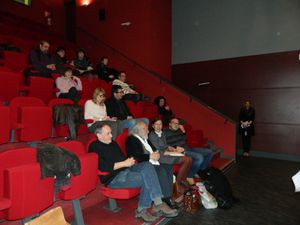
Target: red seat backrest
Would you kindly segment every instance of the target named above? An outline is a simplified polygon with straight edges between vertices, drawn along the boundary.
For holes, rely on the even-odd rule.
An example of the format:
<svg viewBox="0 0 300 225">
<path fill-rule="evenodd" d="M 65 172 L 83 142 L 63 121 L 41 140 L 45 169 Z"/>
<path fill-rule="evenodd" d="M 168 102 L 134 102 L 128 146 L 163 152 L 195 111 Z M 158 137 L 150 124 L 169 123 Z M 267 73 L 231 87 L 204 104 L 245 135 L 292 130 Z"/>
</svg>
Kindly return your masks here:
<svg viewBox="0 0 300 225">
<path fill-rule="evenodd" d="M 54 84 L 54 80 L 51 78 L 47 78 L 35 76 L 30 76 L 29 79 L 29 91 L 28 96 L 34 97 L 38 97 L 39 98 L 45 102 L 49 102 L 54 96 L 54 90 L 53 86 Z"/>
<path fill-rule="evenodd" d="M 17 166 L 30 163 L 37 162 L 36 150 L 34 148 L 28 147 L 26 148 L 21 148 L 8 150 L 0 153 L 0 198 L 3 197 L 3 189 L 4 179 L 3 174 L 5 169 L 11 167 Z"/>
<path fill-rule="evenodd" d="M 9 105 L 11 112 L 11 124 L 12 128 L 15 128 L 17 123 L 20 122 L 19 113 L 20 115 L 20 107 L 25 106 L 45 106 L 45 104 L 41 99 L 34 97 L 15 97 L 10 101 Z"/>
<path fill-rule="evenodd" d="M 115 140 L 121 149 L 124 155 L 127 156 L 125 143 L 128 136 L 128 129 L 124 129 L 121 135 L 120 133 L 116 138 L 116 140 Z"/>
<path fill-rule="evenodd" d="M 4 62 L 4 66 L 11 68 L 14 72 L 22 72 L 28 65 L 28 54 L 15 52 L 11 51 L 3 51 Z"/>
<path fill-rule="evenodd" d="M 51 206 L 53 202 L 54 188 L 54 178 L 49 178 L 41 179 L 40 167 L 39 163 L 33 163 L 31 164 L 19 165 L 19 166 L 7 168 L 4 172 L 5 182 L 5 198 L 7 198 L 11 201 L 11 205 L 5 213 L 5 218 L 8 220 L 15 220 L 22 219 L 27 217 L 32 216 Z"/>
<path fill-rule="evenodd" d="M 18 96 L 19 96 L 19 94 L 21 86 L 22 74 L 11 72 L 4 72 L 0 71 L 0 101 L 10 101 L 14 98 Z"/>
<path fill-rule="evenodd" d="M 52 107 L 58 105 L 66 104 L 71 105 L 75 103 L 72 101 L 73 100 L 62 98 L 53 98 L 55 99 L 51 99 L 48 103 L 48 106 Z"/>
<path fill-rule="evenodd" d="M 56 145 L 70 151 L 71 152 L 72 152 L 78 156 L 83 155 L 85 155 L 87 152 L 83 144 L 84 143 L 82 143 L 78 141 L 68 141 L 66 142 L 62 142 L 56 143 Z"/>
<path fill-rule="evenodd" d="M 3 106 L 1 104 L 0 109 L 0 125 L 1 123 L 0 130 L 0 144 L 9 142 L 10 134 L 10 111 L 9 107 Z"/>
<path fill-rule="evenodd" d="M 87 194 L 96 188 L 97 183 L 99 182 L 98 175 L 98 158 L 97 154 L 93 153 L 83 155 L 79 156 L 79 158 L 81 165 L 81 171 L 80 175 L 76 176 L 71 175 L 70 188 L 66 190 L 62 190 L 59 195 L 59 198 L 66 200 L 78 199 L 79 198 Z"/>
<path fill-rule="evenodd" d="M 20 115 L 21 119 L 20 123 L 22 127 L 21 126 L 20 135 L 20 140 L 23 141 L 33 141 L 42 140 L 51 137 L 52 131 L 52 108 L 47 106 L 23 106 L 25 107 L 20 107 Z"/>
</svg>

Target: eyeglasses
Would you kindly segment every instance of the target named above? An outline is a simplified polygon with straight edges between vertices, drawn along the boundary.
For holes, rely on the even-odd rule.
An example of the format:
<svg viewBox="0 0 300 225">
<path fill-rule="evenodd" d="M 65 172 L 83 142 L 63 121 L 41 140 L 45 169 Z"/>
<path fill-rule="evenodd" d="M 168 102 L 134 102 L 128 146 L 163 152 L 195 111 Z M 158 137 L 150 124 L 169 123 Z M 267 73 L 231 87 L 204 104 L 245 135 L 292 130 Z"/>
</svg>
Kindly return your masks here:
<svg viewBox="0 0 300 225">
<path fill-rule="evenodd" d="M 103 94 L 101 94 L 97 96 L 101 97 L 105 97 L 105 95 Z"/>
</svg>

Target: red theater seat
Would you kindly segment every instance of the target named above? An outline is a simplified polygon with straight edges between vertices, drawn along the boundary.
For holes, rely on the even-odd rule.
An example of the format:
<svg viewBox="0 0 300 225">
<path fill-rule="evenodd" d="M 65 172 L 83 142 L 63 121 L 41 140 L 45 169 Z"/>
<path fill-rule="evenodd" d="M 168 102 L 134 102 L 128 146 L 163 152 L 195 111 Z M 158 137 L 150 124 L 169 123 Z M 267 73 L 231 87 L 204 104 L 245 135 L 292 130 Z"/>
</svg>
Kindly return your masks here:
<svg viewBox="0 0 300 225">
<path fill-rule="evenodd" d="M 19 94 L 21 86 L 22 74 L 11 72 L 6 72 L 0 71 L 0 101 L 10 101 L 14 98 L 18 96 L 19 96 Z"/>
<path fill-rule="evenodd" d="M 127 137 L 128 137 L 128 129 L 124 129 L 123 132 L 116 137 L 116 140 L 115 140 L 120 147 L 124 155 L 127 156 L 126 149 L 125 145 Z"/>
<path fill-rule="evenodd" d="M 61 191 L 58 195 L 59 198 L 63 200 L 72 200 L 75 224 L 84 224 L 82 212 L 80 204 L 80 199 L 96 188 L 98 182 L 98 156 L 94 153 L 88 153 L 90 154 L 79 155 L 79 159 L 81 163 L 81 171 L 80 175 L 76 176 L 71 175 L 70 188 Z M 84 147 L 82 146 L 82 147 L 84 151 Z"/>
<path fill-rule="evenodd" d="M 22 72 L 28 65 L 28 54 L 15 52 L 11 51 L 3 51 L 3 55 L 4 59 L 3 58 L 4 66 L 11 68 L 14 72 Z"/>
<path fill-rule="evenodd" d="M 46 106 L 28 106 L 24 107 L 21 107 L 21 111 L 20 114 L 21 118 L 20 139 L 22 141 L 37 141 L 45 139 L 51 137 L 52 129 L 52 110 L 50 107 Z"/>
<path fill-rule="evenodd" d="M 187 143 L 189 147 L 202 147 L 206 145 L 207 143 L 207 138 L 204 137 L 203 132 L 202 130 L 193 130 L 191 125 L 189 124 L 185 124 L 184 127 L 186 131 L 187 139 Z"/>
<path fill-rule="evenodd" d="M 135 104 L 134 102 L 127 100 L 125 100 L 126 104 L 128 107 L 134 118 L 140 118 L 144 117 L 144 108 L 142 104 L 141 103 L 139 104 Z"/>
<path fill-rule="evenodd" d="M 56 145 L 70 151 L 71 152 L 72 152 L 78 156 L 84 155 L 88 153 L 87 152 L 83 144 L 79 141 L 68 141 L 66 142 L 62 142 L 56 143 Z"/>
<path fill-rule="evenodd" d="M 54 82 L 54 80 L 50 78 L 39 77 L 35 76 L 31 76 L 29 77 L 28 96 L 32 97 L 36 97 L 41 99 L 42 100 L 46 103 L 48 102 L 55 97 L 55 89 L 53 88 Z"/>
<path fill-rule="evenodd" d="M 101 190 L 102 194 L 108 198 L 109 205 L 103 207 L 114 212 L 116 212 L 120 210 L 120 209 L 117 205 L 116 199 L 130 199 L 136 197 L 140 192 L 140 188 L 110 188 L 106 186 L 102 185 L 104 186 L 101 186 Z M 97 137 L 90 139 L 87 144 L 87 149 L 88 149 L 90 144 L 97 139 L 95 138 Z M 99 176 L 108 174 L 107 172 L 99 171 L 98 170 L 98 174 Z"/>
<path fill-rule="evenodd" d="M 1 123 L 0 130 L 0 144 L 7 143 L 9 142 L 10 132 L 10 111 L 9 107 L 3 106 L 1 104 L 0 109 L 0 125 Z"/>
<path fill-rule="evenodd" d="M 54 192 L 54 178 L 49 178 L 41 179 L 40 167 L 39 163 L 33 163 L 31 164 L 21 165 L 14 167 L 6 168 L 4 171 L 4 178 L 5 182 L 4 187 L 4 199 L 10 201 L 10 205 L 4 212 L 4 218 L 7 220 L 13 220 L 24 219 L 32 216 L 51 206 L 53 202 Z M 0 202 L 1 205 L 1 199 Z"/>
<path fill-rule="evenodd" d="M 21 119 L 21 113 L 20 109 L 21 107 L 30 106 L 45 106 L 45 103 L 40 99 L 33 97 L 15 97 L 10 101 L 9 106 L 11 115 L 10 120 L 11 128 L 13 132 L 12 133 L 12 141 L 14 141 L 14 133 L 21 128 L 22 128 Z"/>
<path fill-rule="evenodd" d="M 4 180 L 4 170 L 7 168 L 13 167 L 25 164 L 32 163 L 37 161 L 36 154 L 36 150 L 33 148 L 29 147 L 27 148 L 12 149 L 0 153 L 0 219 L 4 219 L 4 209 L 8 208 L 10 206 L 11 202 L 11 201 L 6 199 L 6 201 L 1 201 L 1 199 L 4 199 L 4 184 L 6 183 Z"/>
</svg>

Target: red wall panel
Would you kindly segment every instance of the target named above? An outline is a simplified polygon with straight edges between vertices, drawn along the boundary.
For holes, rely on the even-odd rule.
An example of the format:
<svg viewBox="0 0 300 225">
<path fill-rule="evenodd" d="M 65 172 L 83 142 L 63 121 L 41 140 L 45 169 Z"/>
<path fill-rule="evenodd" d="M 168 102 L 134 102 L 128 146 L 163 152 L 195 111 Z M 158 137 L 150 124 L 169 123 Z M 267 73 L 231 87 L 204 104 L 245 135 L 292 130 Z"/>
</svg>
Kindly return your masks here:
<svg viewBox="0 0 300 225">
<path fill-rule="evenodd" d="M 51 0 L 32 0 L 32 4 L 31 7 L 25 6 L 19 3 L 17 3 L 11 0 L 1 0 L 1 11 L 8 12 L 18 17 L 22 17 L 34 22 L 40 23 L 45 25 L 46 23 L 44 17 L 44 11 L 47 10 L 51 11 L 53 15 L 53 20 L 52 18 L 53 25 L 48 29 L 50 30 L 61 35 L 64 35 L 64 14 L 63 1 Z"/>
<path fill-rule="evenodd" d="M 299 51 L 287 52 L 261 55 L 229 59 L 183 64 L 173 66 L 173 77 L 174 83 L 186 90 L 190 93 L 233 119 L 237 120 L 240 107 L 245 99 L 250 99 L 256 109 L 256 135 L 253 140 L 253 149 L 260 151 L 276 153 L 299 154 L 300 143 L 296 137 L 300 127 L 300 104 L 299 100 L 300 96 L 300 64 L 298 58 Z M 210 85 L 204 86 L 198 86 L 198 82 L 210 82 Z"/>
<path fill-rule="evenodd" d="M 99 58 L 104 55 L 108 55 L 112 64 L 114 60 L 114 55 L 103 46 L 93 40 L 86 34 L 89 33 L 120 51 L 140 64 L 160 74 L 167 79 L 170 79 L 171 69 L 171 0 L 142 0 L 144 1 L 132 0 L 124 1 L 120 0 L 108 1 L 101 0 L 94 1 L 86 7 L 82 6 L 77 6 L 77 26 L 88 32 L 79 32 L 77 39 L 81 46 L 90 54 L 92 58 Z M 106 17 L 104 21 L 98 21 L 98 14 L 99 10 L 104 8 Z M 121 26 L 125 22 L 130 22 L 130 26 Z"/>
</svg>

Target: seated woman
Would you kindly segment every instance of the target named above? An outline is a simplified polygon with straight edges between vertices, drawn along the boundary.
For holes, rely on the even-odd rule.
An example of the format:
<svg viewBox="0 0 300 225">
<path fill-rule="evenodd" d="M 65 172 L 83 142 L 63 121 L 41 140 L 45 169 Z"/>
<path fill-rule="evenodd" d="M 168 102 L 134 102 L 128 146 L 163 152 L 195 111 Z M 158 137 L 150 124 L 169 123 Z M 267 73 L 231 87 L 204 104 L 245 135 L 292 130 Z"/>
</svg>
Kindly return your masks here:
<svg viewBox="0 0 300 225">
<path fill-rule="evenodd" d="M 77 58 L 73 60 L 70 64 L 76 68 L 78 74 L 82 75 L 90 73 L 93 69 L 92 65 L 89 59 L 86 55 L 84 51 L 82 49 L 78 49 L 80 50 L 77 50 Z"/>
<path fill-rule="evenodd" d="M 56 71 L 54 72 L 61 73 L 62 73 L 65 68 L 67 67 L 68 61 L 66 57 L 66 52 L 65 48 L 61 46 L 62 47 L 58 47 L 55 52 L 54 61 L 55 61 Z"/>
<path fill-rule="evenodd" d="M 60 98 L 67 98 L 73 100 L 76 104 L 80 99 L 81 98 L 78 92 L 82 90 L 82 84 L 80 79 L 72 74 L 72 69 L 68 68 L 66 68 L 65 70 L 64 68 L 63 76 L 57 78 L 56 81 L 56 86 L 59 90 L 59 92 L 57 92 L 57 97 Z"/>
<path fill-rule="evenodd" d="M 162 200 L 170 206 L 168 207 L 175 209 L 179 207 L 172 201 L 173 187 L 173 166 L 169 164 L 161 163 L 159 162 L 160 154 L 148 140 L 148 126 L 143 122 L 139 122 L 130 129 L 128 138 L 127 138 L 125 143 L 127 155 L 134 158 L 138 163 L 145 162 L 150 162 L 154 167 L 156 171 L 164 198 Z"/>
<path fill-rule="evenodd" d="M 152 122 L 152 126 L 154 130 L 150 132 L 149 137 L 150 142 L 152 143 L 154 147 L 160 151 L 161 155 L 159 162 L 160 160 L 160 162 L 173 165 L 174 164 L 179 164 L 180 166 L 179 170 L 177 175 L 176 182 L 178 188 L 178 192 L 183 193 L 187 189 L 187 185 L 188 185 L 186 180 L 190 169 L 192 164 L 192 158 L 188 156 L 183 156 L 184 149 L 178 146 L 175 148 L 167 145 L 167 143 L 165 135 L 162 130 L 162 120 L 158 118 L 154 118 Z M 174 155 L 182 154 L 182 156 L 171 156 Z"/>
<path fill-rule="evenodd" d="M 96 88 L 93 93 L 93 97 L 91 100 L 87 100 L 85 104 L 84 117 L 87 121 L 87 119 L 92 119 L 93 121 L 94 122 L 90 123 L 87 124 L 89 132 L 93 133 L 98 126 L 102 124 L 106 124 L 110 126 L 112 130 L 113 139 L 115 139 L 118 134 L 122 133 L 122 125 L 121 121 L 118 121 L 117 118 L 112 118 L 108 116 L 107 115 L 106 106 L 104 102 L 105 100 L 105 93 L 104 89 L 100 88 Z"/>
<path fill-rule="evenodd" d="M 172 111 L 168 105 L 167 104 L 166 98 L 162 96 L 159 96 L 155 98 L 154 103 L 158 108 L 158 113 L 161 118 L 164 126 L 167 126 L 170 120 L 174 115 Z"/>
</svg>

